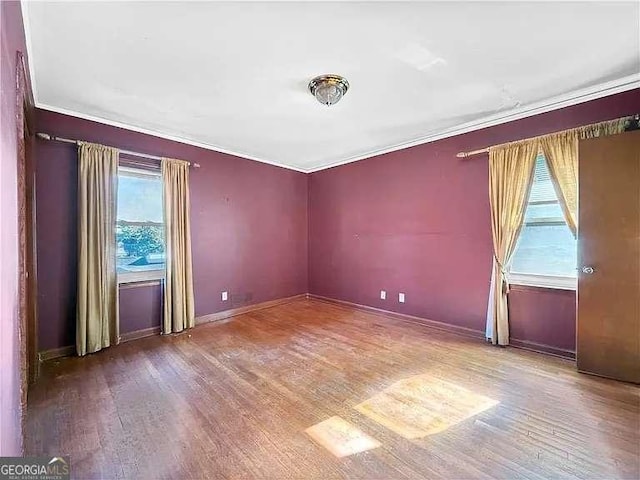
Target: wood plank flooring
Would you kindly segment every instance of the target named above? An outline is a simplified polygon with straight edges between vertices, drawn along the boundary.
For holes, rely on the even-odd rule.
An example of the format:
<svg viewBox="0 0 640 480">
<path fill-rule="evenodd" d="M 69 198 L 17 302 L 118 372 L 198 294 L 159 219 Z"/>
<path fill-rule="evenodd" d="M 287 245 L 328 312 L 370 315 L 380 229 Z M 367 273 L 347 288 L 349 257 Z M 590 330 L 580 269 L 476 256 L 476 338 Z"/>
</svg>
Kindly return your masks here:
<svg viewBox="0 0 640 480">
<path fill-rule="evenodd" d="M 239 316 L 223 323 L 203 325 L 181 335 L 137 340 L 82 358 L 68 358 L 44 363 L 42 376 L 30 392 L 26 433 L 27 454 L 70 455 L 73 478 L 177 479 L 182 478 L 257 478 L 280 479 L 506 478 L 511 479 L 640 478 L 640 390 L 635 386 L 576 373 L 574 362 L 520 350 L 496 348 L 479 341 L 380 315 L 313 300 L 302 300 Z M 438 417 L 443 430 L 417 438 L 407 438 L 358 411 L 355 407 L 387 390 L 400 403 L 416 397 L 421 409 L 404 408 L 404 414 L 420 411 L 423 416 L 433 415 L 426 408 L 432 391 L 406 379 L 414 377 L 439 385 L 451 385 L 451 392 L 470 392 L 469 398 L 491 399 L 485 409 L 451 425 Z M 314 440 L 304 430 L 334 417 L 330 424 L 351 426 L 356 434 L 342 432 L 351 442 L 361 435 L 368 450 L 339 458 Z M 406 396 L 394 394 L 395 385 L 414 385 Z M 439 415 L 455 408 L 459 399 L 450 398 Z M 445 397 L 448 387 L 438 387 Z"/>
</svg>

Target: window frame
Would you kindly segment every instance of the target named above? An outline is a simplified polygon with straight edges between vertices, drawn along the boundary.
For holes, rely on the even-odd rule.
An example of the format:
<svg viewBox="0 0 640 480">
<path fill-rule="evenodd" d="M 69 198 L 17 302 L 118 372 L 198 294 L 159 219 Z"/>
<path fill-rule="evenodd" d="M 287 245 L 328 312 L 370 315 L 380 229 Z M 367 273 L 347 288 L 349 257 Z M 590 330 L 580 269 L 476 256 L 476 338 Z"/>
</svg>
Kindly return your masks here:
<svg viewBox="0 0 640 480">
<path fill-rule="evenodd" d="M 572 276 L 551 275 L 519 272 L 512 272 L 512 265 L 509 265 L 507 276 L 509 284 L 543 288 L 567 290 L 577 290 L 577 266 L 576 269 L 576 275 Z M 524 222 L 523 227 L 530 226 L 547 226 L 568 225 L 563 215 L 560 220 L 556 217 L 542 218 L 536 218 Z M 544 205 L 561 204 L 556 192 L 556 200 L 527 201 L 527 208 L 531 205 Z M 543 156 L 547 169 L 549 168 L 546 158 Z"/>
<path fill-rule="evenodd" d="M 133 272 L 116 272 L 117 280 L 118 285 L 155 281 L 164 281 L 166 272 L 166 262 L 162 268 Z M 120 161 L 118 168 L 118 176 L 122 173 L 128 176 L 146 179 L 152 178 L 161 180 L 161 171 L 149 168 L 139 168 L 130 166 L 128 163 Z M 140 222 L 120 221 L 116 219 L 116 225 L 124 224 L 142 226 L 146 225 L 157 226 L 164 226 L 164 222 Z M 116 250 L 117 248 L 117 240 L 116 242 Z"/>
<path fill-rule="evenodd" d="M 559 276 L 524 273 L 516 273 L 508 272 L 508 284 L 534 287 L 565 290 L 577 290 L 577 277 Z"/>
</svg>

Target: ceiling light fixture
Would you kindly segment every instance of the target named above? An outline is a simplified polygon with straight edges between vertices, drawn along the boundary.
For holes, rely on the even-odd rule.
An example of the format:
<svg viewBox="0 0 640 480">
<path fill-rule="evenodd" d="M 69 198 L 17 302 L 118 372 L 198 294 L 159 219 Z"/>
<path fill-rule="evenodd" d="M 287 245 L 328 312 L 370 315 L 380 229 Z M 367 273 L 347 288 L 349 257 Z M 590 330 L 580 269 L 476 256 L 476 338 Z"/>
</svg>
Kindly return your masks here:
<svg viewBox="0 0 640 480">
<path fill-rule="evenodd" d="M 330 75 L 321 75 L 311 80 L 308 87 L 312 95 L 321 103 L 328 106 L 338 103 L 345 94 L 349 88 L 349 84 L 346 79 L 338 75 L 328 74 Z"/>
</svg>

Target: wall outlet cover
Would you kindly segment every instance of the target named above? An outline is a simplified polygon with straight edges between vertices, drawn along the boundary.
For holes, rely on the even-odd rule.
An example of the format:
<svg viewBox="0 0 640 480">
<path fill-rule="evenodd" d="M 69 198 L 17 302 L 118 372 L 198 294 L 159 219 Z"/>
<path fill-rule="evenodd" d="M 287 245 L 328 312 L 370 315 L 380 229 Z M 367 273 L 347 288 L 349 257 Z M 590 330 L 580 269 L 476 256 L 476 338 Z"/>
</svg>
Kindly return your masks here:
<svg viewBox="0 0 640 480">
<path fill-rule="evenodd" d="M 405 303 L 405 294 L 403 293 L 399 293 L 398 298 L 398 299 L 400 303 Z"/>
<path fill-rule="evenodd" d="M 227 291 L 223 291 L 221 295 L 222 301 L 227 301 L 228 299 L 228 293 Z"/>
<path fill-rule="evenodd" d="M 381 290 L 380 293 L 380 299 L 381 299 L 385 300 L 386 298 L 386 292 L 385 290 Z"/>
</svg>

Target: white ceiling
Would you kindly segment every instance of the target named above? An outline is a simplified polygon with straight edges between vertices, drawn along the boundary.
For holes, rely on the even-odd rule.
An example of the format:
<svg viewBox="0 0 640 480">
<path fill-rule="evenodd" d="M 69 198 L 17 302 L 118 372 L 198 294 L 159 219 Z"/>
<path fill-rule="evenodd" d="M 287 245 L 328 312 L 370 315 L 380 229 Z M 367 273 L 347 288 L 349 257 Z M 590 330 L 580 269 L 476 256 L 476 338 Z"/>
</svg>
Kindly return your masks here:
<svg viewBox="0 0 640 480">
<path fill-rule="evenodd" d="M 129 128 L 303 171 L 312 171 L 566 105 L 640 86 L 640 2 L 606 3 L 371 2 L 367 3 L 256 2 L 196 3 L 130 2 L 23 2 L 36 102 L 40 107 Z M 306 90 L 309 79 L 323 73 L 342 74 L 352 86 L 339 105 L 323 107 Z"/>
</svg>

